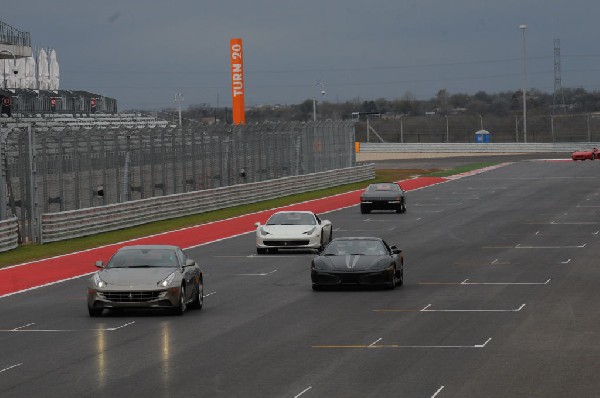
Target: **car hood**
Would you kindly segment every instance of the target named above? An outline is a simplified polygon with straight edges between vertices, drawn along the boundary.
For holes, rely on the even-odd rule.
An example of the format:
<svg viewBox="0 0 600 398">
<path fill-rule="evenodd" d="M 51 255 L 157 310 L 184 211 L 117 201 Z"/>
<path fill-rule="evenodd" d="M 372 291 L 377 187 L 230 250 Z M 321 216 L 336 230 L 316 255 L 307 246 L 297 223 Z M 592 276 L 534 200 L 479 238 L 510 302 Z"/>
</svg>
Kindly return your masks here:
<svg viewBox="0 0 600 398">
<path fill-rule="evenodd" d="M 319 227 L 315 225 L 264 225 L 260 227 L 260 228 L 272 235 L 277 236 L 296 236 L 301 235 L 305 232 L 310 231 L 314 227 Z M 264 236 L 268 237 L 269 235 Z"/>
<path fill-rule="evenodd" d="M 113 286 L 150 285 L 156 286 L 156 283 L 164 279 L 174 271 L 179 271 L 175 268 L 163 267 L 155 267 L 151 268 L 111 268 L 100 271 L 100 278 L 108 284 Z"/>
<path fill-rule="evenodd" d="M 390 258 L 385 256 L 355 255 L 340 255 L 338 256 L 333 256 L 321 257 L 322 262 L 333 270 L 340 271 L 364 271 L 372 269 L 380 261 Z"/>
</svg>

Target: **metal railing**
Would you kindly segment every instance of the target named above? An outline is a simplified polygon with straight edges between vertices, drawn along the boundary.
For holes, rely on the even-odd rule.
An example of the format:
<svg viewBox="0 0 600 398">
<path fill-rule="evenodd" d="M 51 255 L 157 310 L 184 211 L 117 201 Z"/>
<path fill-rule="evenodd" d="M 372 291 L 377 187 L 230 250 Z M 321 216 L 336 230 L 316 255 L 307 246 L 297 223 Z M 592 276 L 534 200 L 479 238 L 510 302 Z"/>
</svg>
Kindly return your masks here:
<svg viewBox="0 0 600 398">
<path fill-rule="evenodd" d="M 1 21 L 0 22 L 0 43 L 9 44 L 18 46 L 31 47 L 31 41 L 29 32 L 23 32 Z"/>
<path fill-rule="evenodd" d="M 299 176 L 286 177 L 267 181 L 244 184 L 140 200 L 106 206 L 42 215 L 41 238 L 42 243 L 74 238 L 143 224 L 156 221 L 216 210 L 228 207 L 257 202 L 304 192 L 375 178 L 374 164 L 365 165 Z"/>
<path fill-rule="evenodd" d="M 18 221 L 15 217 L 10 219 L 0 221 L 0 252 L 11 250 L 18 247 L 19 237 L 18 225 Z"/>
<path fill-rule="evenodd" d="M 523 133 L 522 118 L 518 116 L 470 115 L 463 114 L 458 115 L 417 117 L 413 116 L 389 119 L 381 118 L 371 118 L 366 122 L 356 122 L 356 140 L 363 142 L 380 142 L 380 137 L 384 142 L 413 143 L 469 143 L 475 141 L 475 132 L 479 130 L 486 130 L 490 132 L 491 143 L 536 143 L 600 141 L 600 114 L 531 115 L 527 117 L 527 138 Z"/>
<path fill-rule="evenodd" d="M 209 189 L 272 180 L 285 177 L 311 174 L 355 166 L 354 127 L 351 122 L 320 122 L 316 123 L 270 123 L 242 126 L 220 125 L 196 125 L 183 128 L 96 128 L 90 129 L 50 128 L 24 123 L 0 128 L 0 219 L 17 217 L 23 242 L 40 241 L 42 214 L 62 212 Z"/>
</svg>

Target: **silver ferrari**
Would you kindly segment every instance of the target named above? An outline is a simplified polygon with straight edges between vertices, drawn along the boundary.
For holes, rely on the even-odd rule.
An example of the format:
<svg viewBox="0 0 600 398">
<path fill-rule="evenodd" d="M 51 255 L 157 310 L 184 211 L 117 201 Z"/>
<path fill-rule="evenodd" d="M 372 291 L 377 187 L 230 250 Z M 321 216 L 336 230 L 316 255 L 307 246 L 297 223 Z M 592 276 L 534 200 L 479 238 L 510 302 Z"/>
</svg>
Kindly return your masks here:
<svg viewBox="0 0 600 398">
<path fill-rule="evenodd" d="M 105 266 L 102 261 L 96 261 L 96 266 L 101 269 L 90 278 L 88 285 L 87 302 L 89 315 L 93 317 L 100 316 L 104 309 L 122 309 L 161 308 L 168 309 L 179 315 L 183 314 L 187 308 L 203 308 L 203 275 L 201 270 L 194 260 L 188 259 L 182 249 L 176 246 L 162 245 L 139 245 L 122 247 L 113 255 Z"/>
</svg>

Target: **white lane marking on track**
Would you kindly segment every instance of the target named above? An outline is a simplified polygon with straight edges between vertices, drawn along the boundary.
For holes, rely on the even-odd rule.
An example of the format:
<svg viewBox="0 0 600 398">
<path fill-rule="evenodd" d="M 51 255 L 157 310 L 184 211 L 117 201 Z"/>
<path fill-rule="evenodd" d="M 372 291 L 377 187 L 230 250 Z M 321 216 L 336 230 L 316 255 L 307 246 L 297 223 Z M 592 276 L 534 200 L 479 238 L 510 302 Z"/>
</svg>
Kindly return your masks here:
<svg viewBox="0 0 600 398">
<path fill-rule="evenodd" d="M 444 386 L 441 386 L 431 397 L 431 398 L 435 398 L 444 388 Z"/>
<path fill-rule="evenodd" d="M 33 287 L 2 295 L 0 295 L 0 299 L 6 297 L 34 290 L 45 287 L 50 286 L 67 281 L 76 279 L 91 275 L 95 273 L 95 272 L 96 271 L 84 274 L 69 278 L 64 279 L 57 281 Z"/>
<path fill-rule="evenodd" d="M 562 264 L 566 264 L 570 263 L 571 259 L 570 258 L 567 260 L 560 263 Z"/>
<path fill-rule="evenodd" d="M 23 363 L 19 363 L 14 365 L 13 365 L 6 368 L 0 370 L 0 373 L 4 372 L 17 367 L 23 365 Z"/>
<path fill-rule="evenodd" d="M 475 347 L 480 348 L 484 348 L 492 339 L 491 337 L 487 339 L 485 343 L 484 341 L 484 344 L 480 345 L 476 345 Z"/>
<path fill-rule="evenodd" d="M 380 338 L 378 339 L 369 345 L 369 347 L 371 347 L 375 346 L 378 342 L 382 340 L 382 338 Z"/>
<path fill-rule="evenodd" d="M 514 249 L 558 249 L 579 248 L 585 248 L 586 244 L 574 246 L 521 246 L 521 244 L 517 244 Z"/>
<path fill-rule="evenodd" d="M 495 283 L 487 282 L 468 282 L 467 283 L 468 279 L 466 279 L 462 282 L 459 284 L 464 285 L 546 285 L 551 282 L 551 278 L 550 277 L 547 281 L 543 282 L 493 282 Z"/>
<path fill-rule="evenodd" d="M 294 398 L 298 398 L 299 397 L 311 389 L 312 389 L 312 386 L 311 386 L 307 388 L 295 396 Z"/>
<path fill-rule="evenodd" d="M 0 332 L 19 332 L 23 333 L 28 332 L 74 332 L 97 331 L 115 331 L 126 327 L 131 325 L 135 323 L 135 321 L 132 321 L 117 327 L 108 328 L 92 329 L 26 329 L 18 328 L 7 330 L 0 330 Z"/>
<path fill-rule="evenodd" d="M 216 294 L 216 292 L 210 292 L 212 293 L 205 294 L 203 297 L 205 298 L 212 295 Z"/>
<path fill-rule="evenodd" d="M 15 331 L 20 329 L 28 327 L 35 324 L 36 323 L 31 323 L 24 325 L 13 329 L 11 330 L 15 330 Z"/>
<path fill-rule="evenodd" d="M 390 348 L 438 348 L 442 349 L 455 348 L 464 348 L 468 349 L 477 348 L 484 348 L 492 339 L 490 336 L 483 344 L 469 345 L 406 345 L 390 344 L 370 346 L 371 345 L 313 345 L 312 348 L 327 349 L 332 349 L 336 348 L 339 349 L 344 348 L 349 349 L 368 348 L 366 349 L 373 348 L 381 349 Z"/>
<path fill-rule="evenodd" d="M 232 275 L 239 276 L 264 276 L 272 274 L 278 271 L 277 269 L 274 270 L 269 272 L 261 273 L 250 273 L 238 274 L 234 274 Z"/>
<path fill-rule="evenodd" d="M 432 304 L 428 304 L 427 306 L 420 310 L 420 312 L 520 312 L 522 308 L 524 308 L 526 304 L 522 304 L 519 308 L 515 309 L 510 309 L 506 310 L 500 309 L 485 309 L 481 310 L 473 309 L 462 310 L 458 309 L 443 310 L 429 309 L 430 308 Z"/>
</svg>

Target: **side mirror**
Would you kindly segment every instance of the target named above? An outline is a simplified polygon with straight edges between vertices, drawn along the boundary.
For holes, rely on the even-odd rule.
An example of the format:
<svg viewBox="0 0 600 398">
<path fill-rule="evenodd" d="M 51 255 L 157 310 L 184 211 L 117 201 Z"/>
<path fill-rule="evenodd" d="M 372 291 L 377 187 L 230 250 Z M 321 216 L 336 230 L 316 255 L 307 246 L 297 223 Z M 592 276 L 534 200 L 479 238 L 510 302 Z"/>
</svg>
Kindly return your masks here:
<svg viewBox="0 0 600 398">
<path fill-rule="evenodd" d="M 96 261 L 95 264 L 96 267 L 104 269 L 102 268 L 105 268 L 103 261 Z"/>
<path fill-rule="evenodd" d="M 185 265 L 185 267 L 193 266 L 197 264 L 196 263 L 195 261 L 191 259 L 187 259 Z"/>
<path fill-rule="evenodd" d="M 256 227 L 260 227 L 261 226 L 260 222 L 255 222 L 257 223 L 254 223 L 255 228 Z"/>
<path fill-rule="evenodd" d="M 401 254 L 402 252 L 402 250 L 397 248 L 392 248 L 391 250 L 392 254 Z"/>
</svg>

